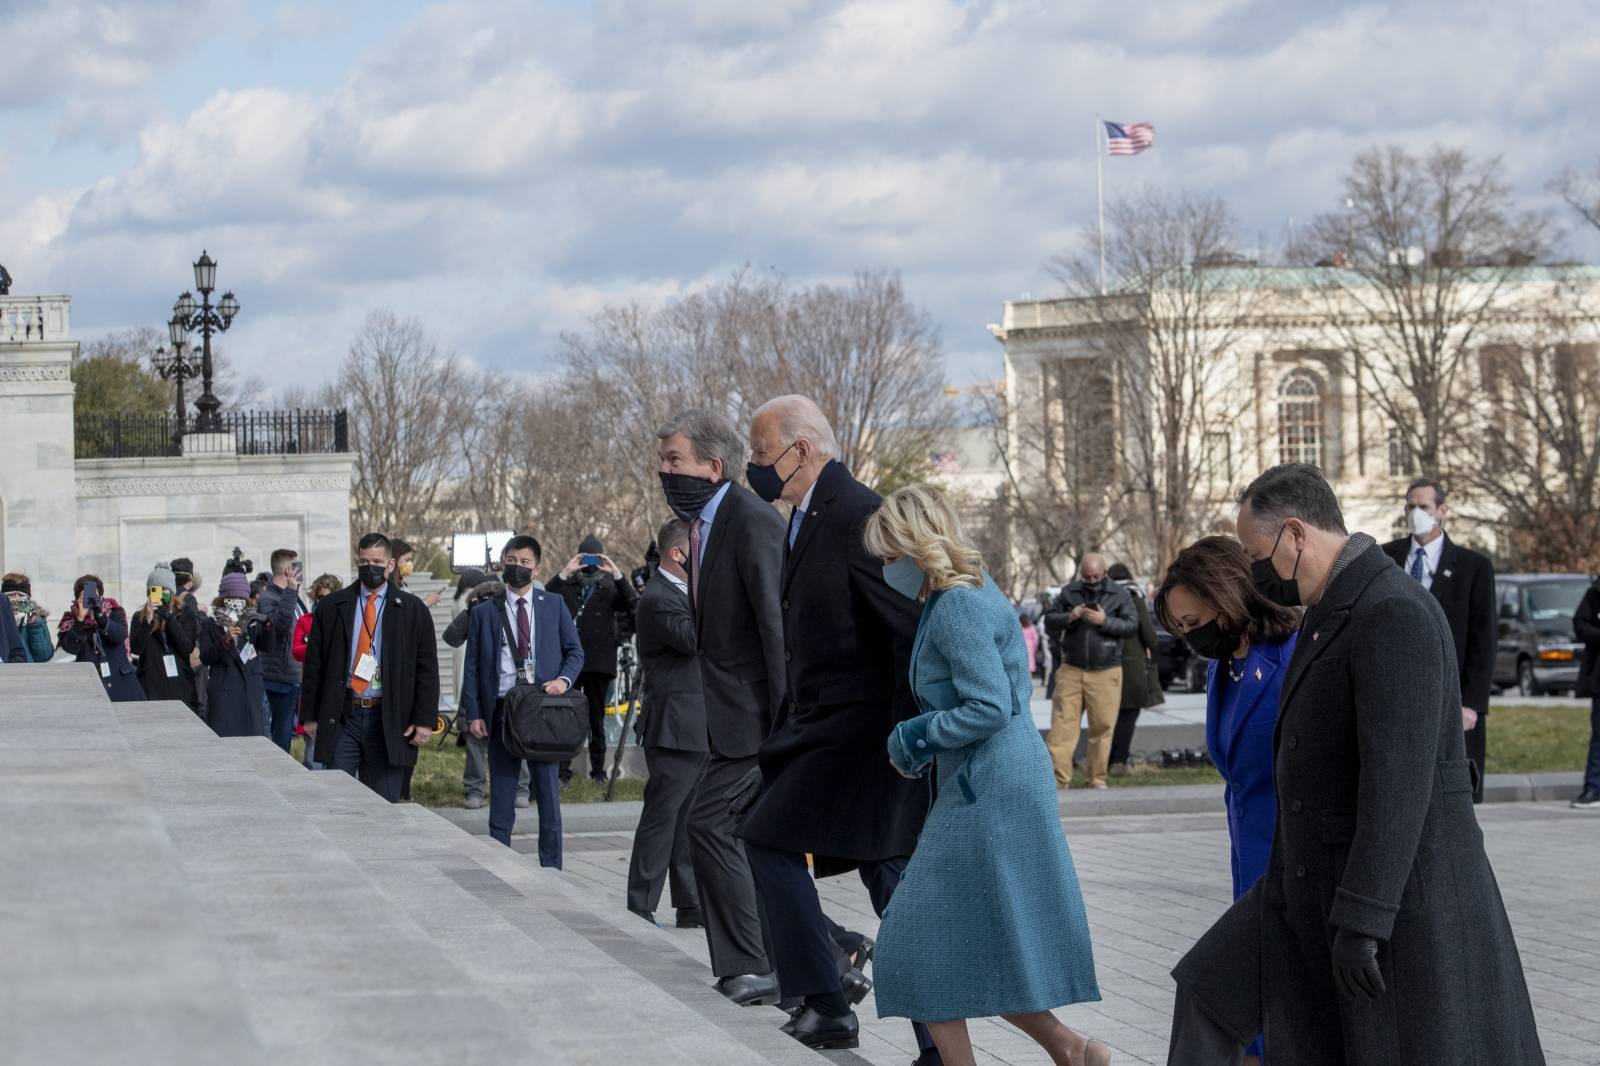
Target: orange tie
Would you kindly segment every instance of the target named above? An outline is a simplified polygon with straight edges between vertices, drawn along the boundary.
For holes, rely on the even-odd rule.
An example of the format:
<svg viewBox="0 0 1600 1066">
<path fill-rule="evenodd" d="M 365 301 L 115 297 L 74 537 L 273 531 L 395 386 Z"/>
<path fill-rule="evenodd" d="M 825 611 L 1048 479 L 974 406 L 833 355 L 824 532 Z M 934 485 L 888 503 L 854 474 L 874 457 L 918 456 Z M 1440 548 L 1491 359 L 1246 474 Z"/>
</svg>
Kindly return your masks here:
<svg viewBox="0 0 1600 1066">
<path fill-rule="evenodd" d="M 376 612 L 377 596 L 369 595 L 365 606 L 363 621 L 356 649 L 356 661 L 358 665 L 362 657 L 370 653 L 377 620 Z M 352 671 L 350 688 L 357 695 L 364 693 L 369 686 L 369 681 L 358 676 Z"/>
</svg>

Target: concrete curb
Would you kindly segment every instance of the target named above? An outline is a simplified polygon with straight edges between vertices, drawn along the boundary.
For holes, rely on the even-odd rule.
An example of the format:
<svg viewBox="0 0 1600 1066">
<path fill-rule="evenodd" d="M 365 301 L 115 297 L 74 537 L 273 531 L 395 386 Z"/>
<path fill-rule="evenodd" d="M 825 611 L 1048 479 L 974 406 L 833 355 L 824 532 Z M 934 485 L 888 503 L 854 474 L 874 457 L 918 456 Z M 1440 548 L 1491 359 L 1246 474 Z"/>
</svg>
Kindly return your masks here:
<svg viewBox="0 0 1600 1066">
<path fill-rule="evenodd" d="M 1081 788 L 1059 793 L 1059 806 L 1063 817 L 1074 818 L 1102 816 L 1217 813 L 1225 811 L 1222 790 L 1214 785 L 1187 785 L 1183 786 L 1134 786 L 1095 791 Z M 1485 786 L 1485 803 L 1568 801 L 1582 788 L 1582 772 L 1553 773 L 1490 775 Z M 570 833 L 634 832 L 643 804 L 639 801 L 621 801 L 610 803 L 573 804 L 562 807 L 563 830 Z M 459 808 L 441 808 L 434 812 L 471 834 L 488 834 L 488 808 L 472 811 Z M 536 812 L 530 808 L 519 810 L 516 835 L 532 834 L 536 825 Z"/>
</svg>

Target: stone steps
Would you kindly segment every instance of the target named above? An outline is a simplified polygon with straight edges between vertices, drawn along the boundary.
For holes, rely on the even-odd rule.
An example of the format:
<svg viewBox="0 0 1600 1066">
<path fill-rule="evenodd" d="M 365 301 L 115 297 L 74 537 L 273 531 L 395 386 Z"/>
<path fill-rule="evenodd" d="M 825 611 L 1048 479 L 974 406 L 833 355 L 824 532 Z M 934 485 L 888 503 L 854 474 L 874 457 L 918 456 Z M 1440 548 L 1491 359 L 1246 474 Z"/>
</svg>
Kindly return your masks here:
<svg viewBox="0 0 1600 1066">
<path fill-rule="evenodd" d="M 181 704 L 109 704 L 88 668 L 0 667 L 0 811 L 24 832 L 7 836 L 16 857 L 0 875 L 0 943 L 0 1029 L 19 1063 L 471 1063 L 516 1058 L 543 1063 L 802 1063 L 816 1058 L 778 1032 L 772 1010 L 735 1008 L 714 991 L 694 933 L 651 928 L 579 877 L 539 868 L 535 859 L 463 832 L 424 808 L 388 805 L 346 774 L 306 771 L 263 738 L 220 740 Z"/>
</svg>

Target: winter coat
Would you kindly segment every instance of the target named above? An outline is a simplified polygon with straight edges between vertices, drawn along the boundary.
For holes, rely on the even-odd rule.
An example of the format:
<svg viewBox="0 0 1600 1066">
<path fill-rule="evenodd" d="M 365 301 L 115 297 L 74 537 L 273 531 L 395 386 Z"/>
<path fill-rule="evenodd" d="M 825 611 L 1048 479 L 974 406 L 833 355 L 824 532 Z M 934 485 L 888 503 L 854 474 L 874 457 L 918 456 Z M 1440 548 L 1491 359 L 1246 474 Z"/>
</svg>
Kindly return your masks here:
<svg viewBox="0 0 1600 1066">
<path fill-rule="evenodd" d="M 172 625 L 170 608 L 162 608 L 167 617 L 155 616 L 148 618 L 142 609 L 134 615 L 131 625 L 130 644 L 138 661 L 137 674 L 147 700 L 180 700 L 192 709 L 198 704 L 192 673 L 186 673 L 179 664 L 186 663 L 195 647 L 186 630 Z M 165 657 L 173 655 L 176 676 L 168 678 Z"/>
<path fill-rule="evenodd" d="M 1138 618 L 1128 591 L 1118 583 L 1106 579 L 1097 591 L 1090 591 L 1080 579 L 1063 589 L 1044 618 L 1046 630 L 1057 642 L 1060 663 L 1089 671 L 1096 671 L 1121 666 L 1124 638 L 1134 635 L 1138 627 Z M 1085 619 L 1069 620 L 1071 609 L 1084 604 L 1097 605 L 1105 611 L 1106 621 L 1097 625 Z"/>
<path fill-rule="evenodd" d="M 1134 582 L 1118 582 L 1128 593 L 1137 617 L 1137 631 L 1123 640 L 1122 663 L 1122 692 L 1119 706 L 1124 709 L 1148 707 L 1160 702 L 1160 693 L 1149 692 L 1147 664 L 1155 653 L 1158 642 L 1148 605 L 1142 590 Z"/>
<path fill-rule="evenodd" d="M 99 620 L 90 614 L 80 619 L 73 616 L 70 608 L 63 616 L 58 626 L 58 643 L 62 650 L 74 656 L 77 662 L 92 662 L 100 669 L 102 683 L 113 702 L 142 701 L 145 696 L 127 652 L 128 626 L 124 609 L 112 598 L 104 596 Z"/>
</svg>

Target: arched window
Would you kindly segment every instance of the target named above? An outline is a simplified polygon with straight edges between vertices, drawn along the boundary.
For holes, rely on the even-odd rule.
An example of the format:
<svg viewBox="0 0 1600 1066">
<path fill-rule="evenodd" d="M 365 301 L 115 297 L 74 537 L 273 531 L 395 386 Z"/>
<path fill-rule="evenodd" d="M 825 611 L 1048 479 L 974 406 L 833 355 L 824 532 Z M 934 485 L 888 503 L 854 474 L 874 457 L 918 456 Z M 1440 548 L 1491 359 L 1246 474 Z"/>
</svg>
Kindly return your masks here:
<svg viewBox="0 0 1600 1066">
<path fill-rule="evenodd" d="M 1283 463 L 1306 463 L 1321 467 L 1323 463 L 1323 423 L 1322 390 L 1319 379 L 1310 370 L 1296 369 L 1284 378 L 1278 389 L 1279 461 Z"/>
</svg>

